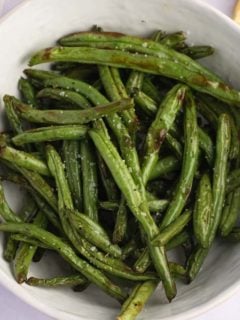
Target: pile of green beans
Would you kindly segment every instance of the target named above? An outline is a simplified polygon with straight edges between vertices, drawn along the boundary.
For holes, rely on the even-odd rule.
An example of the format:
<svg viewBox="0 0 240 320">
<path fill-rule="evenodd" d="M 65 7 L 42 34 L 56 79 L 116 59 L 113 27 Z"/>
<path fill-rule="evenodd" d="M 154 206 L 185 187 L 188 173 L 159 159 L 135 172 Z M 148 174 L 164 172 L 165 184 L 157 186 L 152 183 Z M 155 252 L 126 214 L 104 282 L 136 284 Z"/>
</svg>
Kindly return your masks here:
<svg viewBox="0 0 240 320">
<path fill-rule="evenodd" d="M 76 33 L 62 37 L 56 47 L 41 50 L 30 58 L 29 66 L 51 62 L 51 70 L 26 69 L 18 84 L 20 99 L 6 94 L 3 99 L 9 125 L 8 130 L 0 134 L 0 230 L 9 234 L 3 256 L 11 264 L 17 282 L 35 286 L 49 287 L 68 286 L 83 291 L 92 283 L 122 304 L 117 320 L 131 320 L 136 318 L 161 281 L 169 303 L 177 295 L 175 279 L 188 283 L 195 279 L 212 247 L 214 241 L 240 242 L 240 227 L 238 223 L 240 204 L 240 145 L 239 140 L 240 120 L 240 92 L 226 84 L 220 77 L 201 65 L 196 60 L 213 54 L 214 50 L 209 46 L 188 46 L 184 32 L 167 33 L 158 30 L 149 39 L 103 31 L 98 27 L 94 27 L 93 31 Z M 54 251 L 69 264 L 71 271 L 67 274 L 56 274 L 53 278 L 29 276 L 29 269 L 33 261 L 41 259 L 46 251 Z M 26 192 L 25 204 L 19 214 L 13 212 L 7 202 L 4 191 L 4 181 L 9 181 L 22 187 Z M 169 261 L 167 251 L 182 249 L 185 254 L 185 264 Z"/>
</svg>

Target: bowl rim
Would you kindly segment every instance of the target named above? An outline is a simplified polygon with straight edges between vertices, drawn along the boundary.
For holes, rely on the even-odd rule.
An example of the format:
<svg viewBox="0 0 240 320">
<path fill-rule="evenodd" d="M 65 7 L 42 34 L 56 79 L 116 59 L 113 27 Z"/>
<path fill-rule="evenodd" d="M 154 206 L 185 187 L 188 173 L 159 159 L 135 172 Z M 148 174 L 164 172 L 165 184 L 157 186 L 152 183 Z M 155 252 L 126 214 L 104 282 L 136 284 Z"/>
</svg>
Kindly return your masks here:
<svg viewBox="0 0 240 320">
<path fill-rule="evenodd" d="M 46 315 L 59 320 L 80 320 L 79 316 L 64 311 L 59 309 L 48 306 L 43 303 L 39 301 L 28 292 L 21 287 L 18 283 L 12 281 L 11 286 L 9 286 L 9 278 L 0 268 L 0 284 L 4 287 L 11 292 L 21 300 L 32 307 Z M 173 316 L 167 316 L 161 320 L 185 320 L 192 319 L 205 313 L 218 306 L 224 302 L 230 299 L 235 293 L 240 292 L 240 279 L 227 289 L 219 293 L 214 297 L 206 303 L 196 307 L 194 307 L 177 315 Z M 195 0 L 195 4 L 204 10 L 207 10 L 211 13 L 220 18 L 225 23 L 233 29 L 240 35 L 240 27 L 229 17 L 211 5 L 201 0 Z M 0 18 L 0 26 L 6 21 L 13 16 L 16 12 L 32 2 L 31 0 L 22 0 L 22 1 L 15 6 L 15 7 L 5 14 Z M 193 0 L 184 0 L 190 3 Z"/>
</svg>

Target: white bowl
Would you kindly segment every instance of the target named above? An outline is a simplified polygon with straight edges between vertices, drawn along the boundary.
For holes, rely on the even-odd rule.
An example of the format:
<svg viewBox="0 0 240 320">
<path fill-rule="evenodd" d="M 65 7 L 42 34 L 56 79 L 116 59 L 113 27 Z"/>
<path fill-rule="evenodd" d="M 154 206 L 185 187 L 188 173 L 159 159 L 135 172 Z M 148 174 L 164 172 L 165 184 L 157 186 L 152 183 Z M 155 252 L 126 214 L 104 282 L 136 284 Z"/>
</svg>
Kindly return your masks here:
<svg viewBox="0 0 240 320">
<path fill-rule="evenodd" d="M 240 88 L 240 65 L 239 61 L 240 43 L 240 29 L 225 16 L 199 1 L 185 0 L 150 0 L 146 1 L 132 0 L 84 0 L 43 0 L 25 2 L 9 15 L 2 19 L 0 29 L 1 48 L 0 53 L 0 94 L 17 94 L 17 80 L 26 66 L 29 56 L 38 49 L 50 46 L 59 37 L 70 32 L 81 30 L 87 30 L 94 24 L 98 24 L 106 30 L 113 30 L 133 34 L 145 35 L 154 30 L 159 29 L 170 31 L 182 30 L 187 31 L 190 43 L 211 45 L 216 48 L 215 56 L 203 61 L 223 77 L 227 82 L 231 82 L 236 88 Z M 198 315 L 226 299 L 240 287 L 240 251 L 238 245 L 216 245 L 212 250 L 198 278 L 190 285 L 178 284 L 178 296 L 171 304 L 164 304 L 163 294 L 159 288 L 140 318 L 153 320 L 158 319 L 188 319 Z M 82 293 L 74 293 L 69 289 L 42 289 L 16 284 L 10 270 L 9 264 L 0 258 L 0 282 L 28 303 L 54 318 L 66 320 L 86 319 L 97 320 L 102 319 L 106 320 L 115 318 L 119 309 L 118 304 L 94 287 L 89 289 Z M 35 264 L 31 271 L 34 275 L 56 274 L 61 267 L 61 259 L 49 263 L 46 258 L 39 264 Z M 11 185 L 8 189 L 7 197 L 14 209 L 19 206 L 19 194 Z M 2 252 L 2 244 L 0 250 L 0 256 Z"/>
</svg>

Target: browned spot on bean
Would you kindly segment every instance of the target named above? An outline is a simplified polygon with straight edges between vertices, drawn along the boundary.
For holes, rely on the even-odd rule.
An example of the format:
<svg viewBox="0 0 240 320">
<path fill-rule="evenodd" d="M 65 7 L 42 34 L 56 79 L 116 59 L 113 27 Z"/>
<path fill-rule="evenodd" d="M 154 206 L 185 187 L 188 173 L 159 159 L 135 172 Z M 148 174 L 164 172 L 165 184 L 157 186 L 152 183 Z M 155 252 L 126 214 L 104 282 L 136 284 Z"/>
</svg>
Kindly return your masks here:
<svg viewBox="0 0 240 320">
<path fill-rule="evenodd" d="M 159 150 L 159 149 L 165 138 L 167 133 L 166 129 L 162 129 L 162 131 L 161 129 L 158 136 L 157 134 L 154 140 L 154 146 L 155 150 Z"/>
</svg>

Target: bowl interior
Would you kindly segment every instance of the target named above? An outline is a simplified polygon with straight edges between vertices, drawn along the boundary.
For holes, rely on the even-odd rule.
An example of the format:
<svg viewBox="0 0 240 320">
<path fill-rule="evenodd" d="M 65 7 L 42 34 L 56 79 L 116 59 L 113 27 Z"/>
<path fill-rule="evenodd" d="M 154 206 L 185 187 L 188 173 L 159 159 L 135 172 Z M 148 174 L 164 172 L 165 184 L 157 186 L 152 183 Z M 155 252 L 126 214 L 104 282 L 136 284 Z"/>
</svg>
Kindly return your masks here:
<svg viewBox="0 0 240 320">
<path fill-rule="evenodd" d="M 213 57 L 201 61 L 217 72 L 228 82 L 232 83 L 235 87 L 240 88 L 239 65 L 238 53 L 240 49 L 240 32 L 229 20 L 197 1 L 185 0 L 153 0 L 145 1 L 131 0 L 97 0 L 70 0 L 66 1 L 52 0 L 42 0 L 40 1 L 27 1 L 12 14 L 2 21 L 0 31 L 1 46 L 0 55 L 0 94 L 17 94 L 17 80 L 26 66 L 29 56 L 38 49 L 50 46 L 59 37 L 70 32 L 89 29 L 93 24 L 98 24 L 106 30 L 118 31 L 133 34 L 147 35 L 154 30 L 161 29 L 168 31 L 182 30 L 188 32 L 188 43 L 201 44 L 209 44 L 216 48 L 216 52 Z M 239 285 L 238 280 L 240 276 L 240 252 L 237 245 L 231 245 L 217 244 L 211 251 L 202 271 L 196 281 L 190 285 L 178 284 L 178 294 L 173 303 L 167 305 L 160 287 L 156 292 L 141 316 L 142 319 L 185 319 L 198 314 L 210 306 L 231 294 Z M 25 286 L 20 286 L 15 283 L 8 264 L 0 257 L 0 281 L 16 292 L 19 296 L 48 314 L 58 319 L 113 319 L 118 312 L 119 305 L 93 286 L 82 293 L 74 293 L 69 289 L 42 289 Z M 46 257 L 38 264 L 34 264 L 31 271 L 35 275 L 57 275 L 64 267 L 62 260 Z M 19 208 L 21 200 L 20 191 L 8 183 L 7 188 L 7 198 L 14 209 Z M 2 115 L 0 121 L 1 130 L 5 127 Z M 0 250 L 0 256 L 3 248 L 1 243 Z"/>
</svg>

